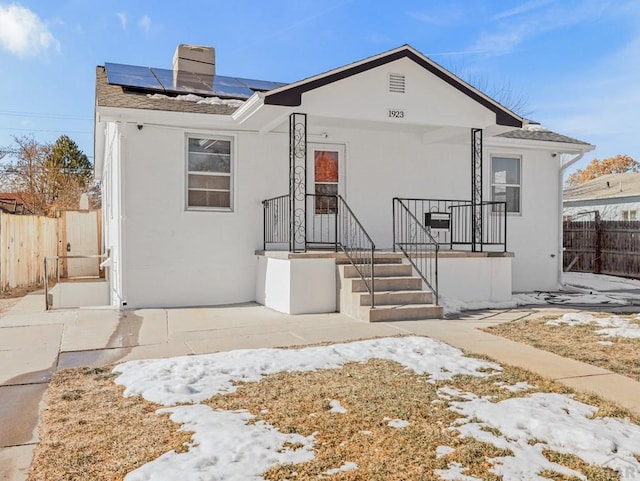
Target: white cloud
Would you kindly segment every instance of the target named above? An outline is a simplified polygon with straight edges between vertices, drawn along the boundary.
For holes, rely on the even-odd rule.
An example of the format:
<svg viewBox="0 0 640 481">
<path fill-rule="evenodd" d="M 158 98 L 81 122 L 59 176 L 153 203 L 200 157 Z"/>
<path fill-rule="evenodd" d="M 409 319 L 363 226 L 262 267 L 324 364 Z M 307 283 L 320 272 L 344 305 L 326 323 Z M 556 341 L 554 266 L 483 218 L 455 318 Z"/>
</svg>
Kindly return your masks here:
<svg viewBox="0 0 640 481">
<path fill-rule="evenodd" d="M 138 26 L 146 33 L 149 33 L 150 30 L 152 25 L 152 21 L 148 15 L 143 15 L 138 22 Z"/>
<path fill-rule="evenodd" d="M 18 56 L 23 57 L 32 56 L 52 48 L 59 50 L 59 43 L 52 34 L 44 23 L 38 17 L 34 12 L 18 4 L 14 3 L 6 6 L 0 4 L 0 48 Z"/>
<path fill-rule="evenodd" d="M 123 30 L 125 30 L 127 29 L 128 21 L 127 13 L 121 12 L 116 13 L 116 14 L 121 24 Z"/>
</svg>

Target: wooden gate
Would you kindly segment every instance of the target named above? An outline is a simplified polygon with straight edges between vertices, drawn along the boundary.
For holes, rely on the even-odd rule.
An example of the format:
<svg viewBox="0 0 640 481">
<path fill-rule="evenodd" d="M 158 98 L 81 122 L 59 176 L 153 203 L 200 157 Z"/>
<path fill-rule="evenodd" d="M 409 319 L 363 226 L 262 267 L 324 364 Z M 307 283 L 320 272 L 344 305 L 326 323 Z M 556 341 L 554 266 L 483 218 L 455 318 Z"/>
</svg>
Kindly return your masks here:
<svg viewBox="0 0 640 481">
<path fill-rule="evenodd" d="M 61 213 L 59 230 L 60 240 L 60 256 L 96 256 L 100 254 L 101 230 L 101 220 L 100 211 L 65 211 Z M 72 259 L 62 258 L 60 276 L 64 278 L 83 277 L 98 277 L 100 273 L 99 266 L 101 260 L 96 258 Z"/>
<path fill-rule="evenodd" d="M 602 221 L 598 212 L 592 212 L 578 220 L 565 221 L 563 225 L 563 244 L 564 248 L 563 263 L 565 271 L 585 272 L 635 278 L 640 279 L 640 221 Z"/>
</svg>

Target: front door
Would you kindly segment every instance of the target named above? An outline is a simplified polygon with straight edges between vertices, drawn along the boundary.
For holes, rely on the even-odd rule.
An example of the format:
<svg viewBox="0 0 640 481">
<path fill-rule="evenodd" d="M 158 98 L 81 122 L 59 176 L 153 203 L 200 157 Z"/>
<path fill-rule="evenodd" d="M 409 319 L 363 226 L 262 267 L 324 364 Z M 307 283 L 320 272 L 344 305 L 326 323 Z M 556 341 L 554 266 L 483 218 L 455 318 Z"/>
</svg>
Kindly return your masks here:
<svg viewBox="0 0 640 481">
<path fill-rule="evenodd" d="M 310 248 L 334 248 L 336 240 L 336 228 L 338 208 L 338 195 L 344 197 L 345 193 L 344 164 L 345 146 L 341 144 L 320 144 L 310 143 L 307 161 L 307 226 L 307 243 Z"/>
</svg>

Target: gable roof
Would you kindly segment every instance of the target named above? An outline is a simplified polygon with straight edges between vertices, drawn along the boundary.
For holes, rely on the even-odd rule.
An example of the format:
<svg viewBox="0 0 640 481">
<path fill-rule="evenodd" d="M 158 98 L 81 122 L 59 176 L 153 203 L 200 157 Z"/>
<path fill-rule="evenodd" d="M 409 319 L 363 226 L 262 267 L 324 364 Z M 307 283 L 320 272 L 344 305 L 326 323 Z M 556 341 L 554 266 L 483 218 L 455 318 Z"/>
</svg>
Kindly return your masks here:
<svg viewBox="0 0 640 481">
<path fill-rule="evenodd" d="M 503 126 L 520 127 L 524 124 L 524 119 L 511 111 L 436 63 L 409 45 L 404 45 L 400 47 L 324 73 L 270 91 L 264 94 L 264 104 L 294 107 L 301 105 L 303 93 L 361 73 L 403 58 L 409 59 L 496 114 L 496 123 Z"/>
<path fill-rule="evenodd" d="M 621 173 L 601 176 L 581 184 L 567 188 L 564 192 L 563 196 L 563 200 L 569 202 L 586 200 L 605 199 L 622 198 L 640 196 L 640 173 Z"/>
</svg>

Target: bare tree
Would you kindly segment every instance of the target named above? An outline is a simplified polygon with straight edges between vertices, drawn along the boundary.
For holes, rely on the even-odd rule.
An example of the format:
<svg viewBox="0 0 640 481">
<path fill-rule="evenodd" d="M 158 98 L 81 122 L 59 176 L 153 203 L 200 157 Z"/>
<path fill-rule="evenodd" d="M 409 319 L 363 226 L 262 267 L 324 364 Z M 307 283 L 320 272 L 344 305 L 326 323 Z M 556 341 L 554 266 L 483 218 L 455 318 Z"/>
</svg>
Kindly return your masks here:
<svg viewBox="0 0 640 481">
<path fill-rule="evenodd" d="M 14 145 L 0 149 L 11 160 L 0 167 L 0 173 L 2 177 L 2 188 L 20 194 L 25 205 L 31 212 L 44 215 L 53 215 L 60 210 L 78 208 L 80 195 L 92 188 L 92 173 L 91 164 L 86 156 L 69 137 L 63 135 L 53 144 L 39 143 L 31 136 L 14 137 Z"/>
</svg>

